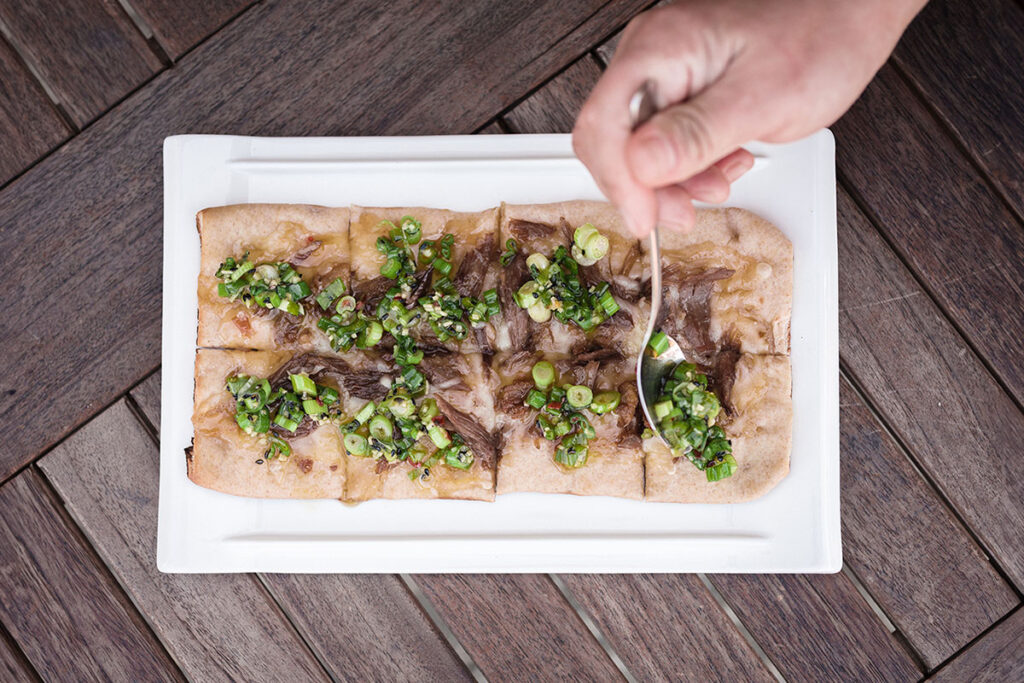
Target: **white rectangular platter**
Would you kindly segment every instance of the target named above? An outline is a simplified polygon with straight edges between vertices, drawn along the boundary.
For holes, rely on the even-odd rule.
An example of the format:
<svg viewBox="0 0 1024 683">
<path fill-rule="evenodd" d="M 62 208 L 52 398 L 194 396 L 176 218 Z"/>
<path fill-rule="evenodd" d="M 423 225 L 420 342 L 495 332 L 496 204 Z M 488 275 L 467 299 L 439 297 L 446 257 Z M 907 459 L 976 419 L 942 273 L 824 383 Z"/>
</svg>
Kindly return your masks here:
<svg viewBox="0 0 1024 683">
<path fill-rule="evenodd" d="M 234 497 L 197 487 L 187 478 L 183 449 L 190 445 L 199 258 L 195 213 L 208 206 L 255 202 L 427 206 L 469 211 L 509 203 L 537 203 L 602 196 L 583 165 L 573 156 L 569 135 L 505 135 L 393 138 L 259 138 L 189 135 L 164 140 L 165 201 L 161 443 L 158 566 L 164 572 L 830 572 L 841 568 L 839 472 L 837 265 L 834 140 L 827 130 L 787 145 L 751 144 L 758 163 L 735 186 L 727 205 L 747 208 L 774 222 L 795 246 L 795 283 L 792 334 L 794 434 L 790 475 L 775 489 L 759 500 L 735 505 L 684 505 L 562 495 L 518 494 L 499 496 L 495 503 L 439 500 L 372 501 L 350 506 L 337 501 L 263 500 Z"/>
</svg>

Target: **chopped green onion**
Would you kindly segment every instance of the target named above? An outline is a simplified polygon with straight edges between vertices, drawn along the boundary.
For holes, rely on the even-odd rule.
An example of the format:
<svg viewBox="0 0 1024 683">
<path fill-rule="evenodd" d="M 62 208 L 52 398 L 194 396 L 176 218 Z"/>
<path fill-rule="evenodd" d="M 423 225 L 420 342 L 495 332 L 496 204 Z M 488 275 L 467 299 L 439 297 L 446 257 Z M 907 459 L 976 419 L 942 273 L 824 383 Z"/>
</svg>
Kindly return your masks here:
<svg viewBox="0 0 1024 683">
<path fill-rule="evenodd" d="M 586 223 L 576 228 L 573 237 L 573 244 L 581 249 L 585 248 L 589 240 L 593 237 L 600 234 L 598 229 L 590 223 Z"/>
<path fill-rule="evenodd" d="M 427 433 L 436 448 L 445 448 L 451 444 L 451 439 L 447 431 L 442 427 L 434 422 L 427 425 Z"/>
<path fill-rule="evenodd" d="M 580 385 L 569 386 L 566 392 L 566 401 L 574 408 L 580 409 L 591 405 L 593 398 L 593 391 L 588 387 Z"/>
<path fill-rule="evenodd" d="M 398 276 L 401 269 L 401 261 L 397 258 L 389 257 L 384 266 L 381 267 L 380 274 L 389 279 L 396 279 Z"/>
<path fill-rule="evenodd" d="M 426 398 L 421 404 L 419 410 L 419 416 L 421 420 L 425 425 L 429 425 L 439 413 L 439 410 L 435 399 L 431 398 Z"/>
<path fill-rule="evenodd" d="M 525 283 L 520 287 L 515 296 L 516 303 L 522 308 L 528 309 L 538 301 L 539 297 L 540 286 L 536 281 L 530 280 Z"/>
<path fill-rule="evenodd" d="M 722 460 L 711 466 L 705 469 L 706 479 L 710 482 L 718 481 L 731 476 L 735 473 L 738 467 L 733 455 L 730 453 L 722 456 Z"/>
<path fill-rule="evenodd" d="M 368 443 L 366 438 L 359 434 L 351 433 L 345 435 L 343 442 L 345 450 L 350 454 L 356 456 L 366 456 L 368 453 Z"/>
<path fill-rule="evenodd" d="M 296 393 L 314 397 L 317 395 L 317 391 L 315 381 L 311 380 L 308 374 L 303 373 L 301 374 L 293 374 L 289 375 L 290 380 L 293 388 Z"/>
<path fill-rule="evenodd" d="M 369 421 L 369 432 L 372 438 L 384 443 L 391 443 L 393 440 L 393 432 L 394 426 L 391 420 L 382 415 L 376 415 Z"/>
<path fill-rule="evenodd" d="M 527 312 L 531 319 L 539 323 L 545 323 L 550 319 L 552 314 L 550 309 L 540 300 L 528 307 Z"/>
<path fill-rule="evenodd" d="M 585 464 L 588 454 L 588 446 L 583 443 L 577 443 L 576 440 L 570 437 L 559 444 L 556 448 L 554 458 L 557 463 L 569 468 L 578 468 Z"/>
<path fill-rule="evenodd" d="M 446 464 L 454 468 L 462 470 L 467 470 L 472 466 L 474 459 L 473 454 L 467 450 L 465 446 L 460 446 L 457 448 L 450 448 L 446 450 L 445 459 Z"/>
<path fill-rule="evenodd" d="M 574 244 L 571 249 L 572 258 L 581 266 L 591 266 L 597 263 L 598 259 L 590 258 L 581 248 Z"/>
<path fill-rule="evenodd" d="M 648 348 L 650 348 L 652 352 L 652 356 L 657 357 L 667 351 L 670 345 L 669 337 L 663 332 L 659 330 L 653 334 L 648 344 Z"/>
<path fill-rule="evenodd" d="M 405 418 L 411 416 L 416 409 L 412 400 L 405 396 L 398 395 L 392 397 L 387 404 L 388 410 L 395 416 Z"/>
<path fill-rule="evenodd" d="M 543 408 L 547 403 L 548 399 L 546 394 L 536 389 L 530 389 L 524 401 L 524 404 L 534 409 L 539 410 Z"/>
<path fill-rule="evenodd" d="M 369 401 L 358 411 L 354 418 L 355 421 L 361 425 L 367 422 L 376 410 L 376 405 L 373 401 Z"/>
<path fill-rule="evenodd" d="M 289 444 L 277 435 L 271 434 L 269 438 L 270 446 L 264 454 L 264 459 L 268 460 L 276 458 L 287 459 L 291 454 L 291 448 Z"/>
<path fill-rule="evenodd" d="M 357 339 L 356 346 L 361 349 L 366 349 L 374 347 L 381 341 L 383 333 L 383 326 L 377 320 L 372 320 Z"/>
<path fill-rule="evenodd" d="M 326 407 L 315 399 L 304 399 L 302 403 L 303 409 L 305 413 L 313 417 L 323 414 L 327 411 Z"/>
<path fill-rule="evenodd" d="M 334 280 L 325 287 L 316 297 L 316 302 L 322 310 L 327 310 L 336 299 L 344 294 L 346 289 L 343 280 L 339 277 Z"/>
<path fill-rule="evenodd" d="M 546 256 L 538 252 L 539 253 L 534 253 L 527 257 L 526 262 L 527 267 L 531 269 L 536 269 L 536 271 L 541 272 L 545 271 L 550 267 L 550 262 Z"/>
<path fill-rule="evenodd" d="M 515 239 L 507 239 L 505 246 L 505 251 L 499 256 L 499 262 L 501 266 L 508 266 L 515 257 L 518 250 L 518 246 Z"/>
<path fill-rule="evenodd" d="M 288 417 L 282 413 L 278 413 L 273 420 L 275 424 L 289 431 L 293 432 L 298 428 L 299 422 Z"/>
<path fill-rule="evenodd" d="M 435 258 L 432 264 L 435 270 L 439 272 L 444 276 L 448 276 L 452 270 L 452 264 L 448 261 L 443 259 L 439 258 Z"/>
<path fill-rule="evenodd" d="M 325 405 L 332 405 L 336 403 L 340 400 L 339 392 L 331 387 L 319 386 L 318 389 L 318 397 Z"/>
<path fill-rule="evenodd" d="M 660 421 L 666 418 L 673 408 L 673 403 L 670 401 L 660 401 L 655 403 L 653 407 L 655 416 L 656 419 Z"/>
<path fill-rule="evenodd" d="M 531 374 L 537 388 L 543 391 L 548 389 L 555 380 L 556 376 L 554 367 L 549 361 L 540 361 L 532 367 Z"/>
<path fill-rule="evenodd" d="M 595 395 L 589 409 L 596 414 L 603 414 L 611 411 L 619 406 L 621 399 L 621 394 L 617 391 L 604 391 Z"/>
<path fill-rule="evenodd" d="M 417 463 L 421 463 L 425 461 L 429 455 L 429 454 L 426 448 L 418 444 L 411 446 L 408 452 L 407 458 L 410 462 Z"/>
</svg>

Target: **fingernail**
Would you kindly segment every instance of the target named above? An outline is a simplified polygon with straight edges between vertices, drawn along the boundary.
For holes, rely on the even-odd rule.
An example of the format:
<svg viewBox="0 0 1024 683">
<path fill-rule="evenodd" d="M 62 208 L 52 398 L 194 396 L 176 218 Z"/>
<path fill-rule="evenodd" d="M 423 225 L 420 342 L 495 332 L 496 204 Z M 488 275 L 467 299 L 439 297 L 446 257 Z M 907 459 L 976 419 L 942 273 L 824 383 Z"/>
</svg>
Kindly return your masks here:
<svg viewBox="0 0 1024 683">
<path fill-rule="evenodd" d="M 670 173 L 674 167 L 676 162 L 675 150 L 670 140 L 657 129 L 651 129 L 638 140 L 637 151 L 639 157 L 636 161 L 639 167 L 635 170 L 644 178 L 653 179 L 659 179 Z"/>
<path fill-rule="evenodd" d="M 722 172 L 730 183 L 735 181 L 745 173 L 752 168 L 754 161 L 753 156 L 743 155 L 730 161 L 724 165 Z"/>
</svg>

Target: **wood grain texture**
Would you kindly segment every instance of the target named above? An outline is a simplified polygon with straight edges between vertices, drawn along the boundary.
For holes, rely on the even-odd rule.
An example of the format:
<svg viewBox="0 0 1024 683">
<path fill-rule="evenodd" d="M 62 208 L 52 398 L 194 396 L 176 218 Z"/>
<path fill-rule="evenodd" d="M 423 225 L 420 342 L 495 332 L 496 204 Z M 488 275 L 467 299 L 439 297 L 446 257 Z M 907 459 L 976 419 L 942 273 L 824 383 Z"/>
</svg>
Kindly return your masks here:
<svg viewBox="0 0 1024 683">
<path fill-rule="evenodd" d="M 263 577 L 271 591 L 327 667 L 341 680 L 469 681 L 471 677 L 461 662 L 424 614 L 399 578 L 394 575 L 332 575 L 274 574 Z"/>
<path fill-rule="evenodd" d="M 695 574 L 675 574 L 655 575 L 635 574 L 631 575 L 566 575 L 562 577 L 574 596 L 609 640 L 613 650 L 621 656 L 630 672 L 640 680 L 689 681 L 770 681 L 774 679 Z"/>
<path fill-rule="evenodd" d="M 111 406 L 38 462 L 41 467 L 116 578 L 144 613 L 172 656 L 188 677 L 197 680 L 327 680 L 325 672 L 258 580 L 246 574 L 203 575 L 163 574 L 156 567 L 157 504 L 159 479 L 157 446 L 123 401 Z"/>
<path fill-rule="evenodd" d="M 0 90 L 0 155 L 0 187 L 66 138 L 70 131 L 38 84 L 18 58 L 14 51 L 6 41 L 0 38 L 0 82 L 4 86 Z"/>
<path fill-rule="evenodd" d="M 28 469 L 0 489 L 0 564 L 0 618 L 38 673 L 46 680 L 181 680 L 181 675 L 128 600 L 78 533 L 63 517 L 38 474 Z"/>
<path fill-rule="evenodd" d="M 511 574 L 507 575 L 422 575 L 415 578 L 431 602 L 487 678 L 492 681 L 533 679 L 552 680 L 620 680 L 621 676 L 609 658 L 549 578 L 544 575 Z"/>
<path fill-rule="evenodd" d="M 1020 213 L 1024 214 L 1024 145 L 1019 143 L 1024 137 L 1024 90 L 1021 86 L 1021 66 L 1024 62 L 1024 7 L 1013 0 L 993 0 L 983 3 L 962 2 L 955 0 L 931 0 L 905 34 L 895 53 L 896 59 L 970 151 L 977 163 L 988 171 Z"/>
<path fill-rule="evenodd" d="M 5 636 L 0 635 L 0 680 L 18 683 L 25 681 L 35 681 L 39 680 L 37 675 L 13 642 L 9 642 Z"/>
<path fill-rule="evenodd" d="M 20 52 L 46 81 L 75 124 L 82 127 L 162 68 L 161 63 L 115 0 L 64 0 L 60 2 L 38 2 L 34 0 L 5 0 L 0 6 L 0 19 L 7 27 Z"/>
<path fill-rule="evenodd" d="M 840 680 L 917 681 L 921 675 L 915 663 L 872 612 L 845 574 L 828 575 L 718 575 L 709 577 L 773 663 L 788 680 Z"/>
<path fill-rule="evenodd" d="M 934 675 L 929 680 L 939 682 L 952 682 L 971 681 L 975 683 L 1001 683 L 1024 680 L 1024 610 L 1018 609 L 1013 615 L 999 625 Z"/>
<path fill-rule="evenodd" d="M 890 66 L 883 69 L 851 110 L 834 127 L 840 176 L 846 179 L 905 259 L 1002 378 L 1019 401 L 1024 401 L 1024 347 L 1020 343 L 1024 330 L 1024 230 L 907 85 Z"/>
<path fill-rule="evenodd" d="M 130 391 L 131 396 L 150 422 L 158 432 L 160 428 L 161 396 L 161 372 L 159 369 Z"/>
<path fill-rule="evenodd" d="M 640 1 L 620 2 L 455 3 L 424 4 L 409 0 L 384 4 L 366 0 L 337 5 L 309 0 L 255 6 L 184 59 L 31 171 L 14 188 L 0 194 L 0 244 L 6 267 L 0 271 L 0 287 L 23 291 L 17 310 L 11 309 L 0 324 L 4 339 L 13 339 L 0 363 L 0 410 L 11 426 L 0 459 L 0 479 L 68 432 L 157 365 L 160 329 L 162 185 L 159 140 L 168 134 L 206 132 L 275 135 L 331 135 L 471 132 L 482 126 L 522 94 L 549 77 L 642 5 Z M 63 288 L 19 288 L 44 267 Z M 411 44 L 444 46 L 427 54 L 407 47 Z M 58 248 L 65 257 L 54 261 L 51 256 Z"/>
<path fill-rule="evenodd" d="M 586 55 L 575 62 L 504 116 L 511 132 L 526 133 L 571 133 L 578 112 L 593 86 L 601 76 L 601 68 L 593 57 Z"/>
<path fill-rule="evenodd" d="M 1024 443 L 1024 417 L 959 335 L 854 206 L 846 193 L 840 193 L 840 354 L 844 362 L 881 414 L 1017 585 L 1024 584 L 1024 481 L 1020 476 L 1019 444 Z M 907 572 L 915 572 L 911 558 L 883 558 L 883 562 L 899 561 Z M 844 478 L 845 503 L 852 502 L 849 480 Z M 962 629 L 964 625 L 949 624 L 945 628 Z M 987 302 L 995 308 L 1000 304 L 997 299 Z M 916 611 L 919 619 L 929 615 Z"/>
<path fill-rule="evenodd" d="M 132 5 L 151 28 L 157 40 L 169 56 L 176 60 L 185 52 L 215 32 L 234 16 L 253 4 L 255 0 L 132 0 Z"/>
<path fill-rule="evenodd" d="M 843 501 L 842 523 L 844 555 L 849 566 L 905 636 L 929 668 L 939 665 L 1020 602 L 935 492 L 920 476 L 884 431 L 847 382 L 842 379 L 840 388 Z"/>
</svg>

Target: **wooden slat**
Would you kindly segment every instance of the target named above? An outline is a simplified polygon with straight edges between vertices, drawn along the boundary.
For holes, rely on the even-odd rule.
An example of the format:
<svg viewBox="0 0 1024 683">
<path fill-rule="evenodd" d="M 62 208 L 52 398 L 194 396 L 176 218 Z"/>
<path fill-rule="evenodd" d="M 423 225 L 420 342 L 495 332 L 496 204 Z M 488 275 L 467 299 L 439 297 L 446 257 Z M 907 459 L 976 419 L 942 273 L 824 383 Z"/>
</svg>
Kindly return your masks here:
<svg viewBox="0 0 1024 683">
<path fill-rule="evenodd" d="M 632 674 L 640 680 L 722 680 L 767 681 L 774 680 L 759 658 L 740 635 L 695 574 L 635 575 L 564 575 L 563 579 L 579 603 L 593 619 Z"/>
<path fill-rule="evenodd" d="M 1024 145 L 1019 144 L 1024 137 L 1024 90 L 1021 86 L 1021 70 L 1024 63 L 1024 9 L 1015 0 L 990 0 L 981 4 L 954 0 L 931 0 L 903 37 L 895 53 L 896 59 L 952 127 L 980 165 L 988 170 L 1020 212 L 1024 214 Z"/>
<path fill-rule="evenodd" d="M 276 600 L 286 611 L 289 618 L 320 659 L 338 679 L 441 680 L 460 680 L 469 678 L 465 668 L 424 614 L 398 577 L 391 575 L 293 575 L 274 574 L 261 577 Z M 159 371 L 133 389 L 132 396 L 148 420 L 159 427 Z M 156 465 L 138 474 L 151 479 L 154 501 L 156 493 Z M 150 505 L 136 513 L 155 520 L 156 505 Z M 53 456 L 48 455 L 40 461 L 49 475 L 47 460 Z M 106 416 L 108 410 L 88 425 L 86 430 Z"/>
<path fill-rule="evenodd" d="M 148 377 L 131 391 L 131 396 L 153 426 L 159 431 L 160 425 L 161 391 L 161 372 L 157 371 Z"/>
<path fill-rule="evenodd" d="M 32 470 L 27 470 L 0 488 L 0 577 L 0 618 L 40 676 L 48 680 L 178 680 L 181 674 L 76 529 L 72 528 L 52 501 L 41 478 Z"/>
<path fill-rule="evenodd" d="M 66 138 L 70 131 L 44 93 L 7 42 L 0 38 L 0 81 L 3 85 L 0 95 L 0 155 L 0 187 L 6 182 Z"/>
<path fill-rule="evenodd" d="M 29 0 L 5 0 L 0 6 L 0 19 L 7 27 L 16 46 L 47 83 L 76 125 L 83 126 L 153 75 L 163 66 L 115 0 L 64 0 L 58 3 Z"/>
<path fill-rule="evenodd" d="M 840 383 L 843 504 L 842 522 L 844 554 L 849 565 L 929 667 L 937 666 L 1019 603 L 1016 596 L 930 486 L 923 481 L 845 380 Z"/>
<path fill-rule="evenodd" d="M 971 681 L 975 683 L 1001 683 L 1024 680 L 1024 610 L 1019 610 L 934 675 L 930 680 L 938 682 L 950 682 Z"/>
<path fill-rule="evenodd" d="M 459 681 L 472 679 L 467 670 L 424 614 L 398 577 L 393 575 L 326 575 L 277 574 L 264 576 L 267 585 L 326 665 L 342 680 L 362 680 Z"/>
<path fill-rule="evenodd" d="M 840 295 L 840 356 L 883 416 L 1017 585 L 1024 585 L 1024 484 L 1019 475 L 1019 447 L 1024 441 L 1024 417 L 945 318 L 856 209 L 845 193 L 840 193 Z M 975 304 L 999 307 L 999 297 Z"/>
<path fill-rule="evenodd" d="M 0 636 L 0 680 L 15 682 L 39 680 L 30 665 L 16 648 L 15 644 L 7 641 L 6 637 Z"/>
<path fill-rule="evenodd" d="M 533 679 L 554 680 L 619 680 L 621 676 L 609 658 L 549 578 L 543 575 L 512 574 L 508 575 L 425 575 L 416 577 L 417 582 L 487 678 L 492 681 Z"/>
<path fill-rule="evenodd" d="M 573 63 L 565 70 L 503 117 L 513 132 L 526 133 L 571 133 L 577 113 L 601 74 L 601 68 L 591 56 L 587 55 Z"/>
<path fill-rule="evenodd" d="M 131 0 L 132 6 L 153 30 L 154 35 L 170 58 L 177 59 L 185 52 L 215 32 L 234 16 L 253 4 L 254 0 L 217 0 L 213 2 L 206 0 Z"/>
<path fill-rule="evenodd" d="M 709 577 L 773 663 L 788 680 L 840 680 L 917 681 L 921 674 L 910 655 L 904 651 L 861 598 L 853 584 L 842 574 L 829 575 L 719 575 Z"/>
<path fill-rule="evenodd" d="M 113 405 L 40 460 L 39 465 L 64 500 L 68 508 L 133 601 L 146 614 L 158 636 L 187 675 L 196 680 L 327 680 L 326 674 L 262 585 L 250 574 L 205 575 L 161 574 L 156 567 L 157 504 L 159 479 L 157 447 L 123 401 Z"/>
<path fill-rule="evenodd" d="M 7 345 L 0 364 L 0 411 L 9 426 L 0 460 L 2 479 L 155 367 L 159 353 L 162 189 L 159 139 L 172 133 L 203 132 L 278 135 L 388 134 L 470 132 L 482 126 L 522 94 L 550 76 L 643 4 L 638 0 L 611 3 L 550 0 L 530 4 L 474 2 L 425 4 L 410 0 L 383 4 L 366 0 L 338 5 L 311 0 L 255 6 L 141 91 L 30 171 L 13 191 L 0 192 L 0 250 L 7 266 L 0 270 L 0 288 L 20 293 L 0 323 Z M 60 288 L 22 288 L 44 268 Z M 409 50 L 412 45 L 446 45 L 444 50 Z"/>
<path fill-rule="evenodd" d="M 1020 343 L 1024 330 L 1024 231 L 917 97 L 891 67 L 884 67 L 854 107 L 834 126 L 840 175 L 845 177 L 888 237 L 1019 399 L 1024 401 L 1024 347 Z"/>
</svg>

